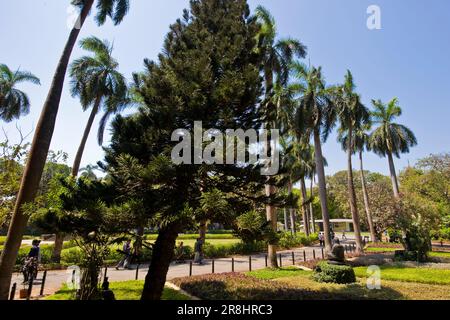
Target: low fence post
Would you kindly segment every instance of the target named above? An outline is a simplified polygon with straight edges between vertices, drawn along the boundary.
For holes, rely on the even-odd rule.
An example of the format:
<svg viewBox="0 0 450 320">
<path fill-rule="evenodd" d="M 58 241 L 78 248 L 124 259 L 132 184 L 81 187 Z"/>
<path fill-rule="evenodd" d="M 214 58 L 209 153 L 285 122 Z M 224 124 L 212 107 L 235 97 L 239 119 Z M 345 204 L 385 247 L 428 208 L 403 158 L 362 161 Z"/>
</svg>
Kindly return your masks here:
<svg viewBox="0 0 450 320">
<path fill-rule="evenodd" d="M 105 266 L 104 279 L 103 283 L 104 282 L 106 282 L 107 274 L 108 270 L 108 266 Z M 75 272 L 75 271 L 76 270 L 72 271 Z"/>
<path fill-rule="evenodd" d="M 265 258 L 265 266 L 267 269 L 268 265 L 268 256 L 266 253 Z"/>
<path fill-rule="evenodd" d="M 15 294 L 17 286 L 17 283 L 14 283 L 11 289 L 9 300 L 14 300 L 15 298 Z"/>
<path fill-rule="evenodd" d="M 235 270 L 235 261 L 233 256 L 232 261 L 232 271 L 234 274 Z"/>
<path fill-rule="evenodd" d="M 34 279 L 32 275 L 29 280 L 28 286 L 29 285 L 27 293 L 27 297 L 26 300 L 30 300 L 31 294 L 32 294 L 32 290 Z"/>
<path fill-rule="evenodd" d="M 215 261 L 213 258 L 212 263 L 212 274 L 216 273 L 215 272 Z"/>
<path fill-rule="evenodd" d="M 295 254 L 296 253 L 292 252 L 292 264 L 295 265 Z"/>
<path fill-rule="evenodd" d="M 282 267 L 282 255 L 280 252 L 279 256 L 279 260 L 280 268 Z"/>
<path fill-rule="evenodd" d="M 43 296 L 44 292 L 45 282 L 46 282 L 47 270 L 45 270 L 43 274 L 43 275 L 40 291 L 40 296 Z"/>
<path fill-rule="evenodd" d="M 189 266 L 189 275 L 191 278 L 192 274 L 193 264 L 191 260 Z"/>
<path fill-rule="evenodd" d="M 138 264 L 136 270 L 135 276 L 135 280 L 138 280 L 139 270 L 140 264 Z"/>
<path fill-rule="evenodd" d="M 249 258 L 249 271 L 252 271 L 252 260 L 250 255 Z"/>
<path fill-rule="evenodd" d="M 324 253 L 324 249 L 322 247 L 321 250 L 322 259 L 325 259 Z"/>
<path fill-rule="evenodd" d="M 303 254 L 304 262 L 306 262 L 306 251 L 303 251 Z"/>
<path fill-rule="evenodd" d="M 313 260 L 316 260 L 316 253 L 314 248 L 313 251 Z"/>
</svg>

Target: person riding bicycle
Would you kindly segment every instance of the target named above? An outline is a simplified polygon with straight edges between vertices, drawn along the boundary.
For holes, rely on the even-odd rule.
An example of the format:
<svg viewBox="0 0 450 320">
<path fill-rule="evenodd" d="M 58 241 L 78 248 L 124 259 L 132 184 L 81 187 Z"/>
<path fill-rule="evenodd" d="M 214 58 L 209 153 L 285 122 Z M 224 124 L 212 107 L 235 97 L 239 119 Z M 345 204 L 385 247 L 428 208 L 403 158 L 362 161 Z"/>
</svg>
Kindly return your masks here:
<svg viewBox="0 0 450 320">
<path fill-rule="evenodd" d="M 24 276 L 24 282 L 28 282 L 30 279 L 30 275 L 34 280 L 37 276 L 38 267 L 40 260 L 40 240 L 36 239 L 32 241 L 32 246 L 26 258 L 25 259 L 24 264 L 22 270 L 22 272 Z"/>
</svg>

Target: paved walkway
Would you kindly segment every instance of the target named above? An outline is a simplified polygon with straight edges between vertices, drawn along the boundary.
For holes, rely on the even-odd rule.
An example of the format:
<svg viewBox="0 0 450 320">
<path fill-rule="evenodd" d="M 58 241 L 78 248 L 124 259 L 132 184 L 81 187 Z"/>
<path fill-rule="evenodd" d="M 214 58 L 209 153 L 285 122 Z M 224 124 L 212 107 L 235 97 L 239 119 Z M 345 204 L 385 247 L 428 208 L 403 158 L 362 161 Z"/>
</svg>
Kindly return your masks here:
<svg viewBox="0 0 450 320">
<path fill-rule="evenodd" d="M 282 257 L 282 266 L 288 266 L 293 264 L 292 257 L 292 252 L 294 252 L 294 258 L 296 262 L 307 260 L 311 260 L 315 257 L 322 258 L 322 249 L 318 246 L 312 246 L 286 251 L 279 251 Z M 72 270 L 56 270 L 47 272 L 47 277 L 45 286 L 44 295 L 49 295 L 54 293 L 61 288 L 64 283 L 70 283 L 72 276 Z M 118 271 L 113 268 L 108 268 L 107 273 L 110 282 L 121 281 L 135 280 L 136 274 L 136 265 L 133 265 L 131 270 L 120 270 Z M 190 272 L 190 267 L 189 262 L 181 264 L 172 263 L 167 274 L 167 281 L 175 278 L 189 276 Z M 232 272 L 232 257 L 214 260 L 214 273 L 221 273 Z M 250 265 L 250 256 L 234 256 L 234 272 L 240 272 L 249 271 Z M 199 265 L 193 264 L 192 269 L 192 275 L 203 275 L 212 273 L 212 260 L 205 260 L 205 265 Z M 252 270 L 257 270 L 266 268 L 266 261 L 265 254 L 256 254 L 251 256 L 251 266 Z M 12 280 L 12 284 L 17 283 L 16 297 L 18 298 L 18 293 L 20 289 L 24 288 L 22 284 L 23 276 L 18 273 L 14 273 Z M 33 286 L 32 297 L 38 296 L 40 291 L 41 283 L 43 272 L 40 272 Z M 148 271 L 148 264 L 139 266 L 138 279 L 143 280 Z"/>
</svg>

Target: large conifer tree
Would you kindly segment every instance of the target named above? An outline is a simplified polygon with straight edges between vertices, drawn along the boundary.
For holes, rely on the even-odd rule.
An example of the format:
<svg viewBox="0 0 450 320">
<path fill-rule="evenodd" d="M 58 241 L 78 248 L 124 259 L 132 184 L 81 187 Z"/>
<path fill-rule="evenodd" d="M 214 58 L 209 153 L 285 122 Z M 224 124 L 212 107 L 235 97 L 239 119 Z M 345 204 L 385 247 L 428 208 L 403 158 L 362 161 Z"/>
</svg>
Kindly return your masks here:
<svg viewBox="0 0 450 320">
<path fill-rule="evenodd" d="M 257 48 L 257 36 L 260 26 L 255 18 L 251 15 L 246 0 L 192 0 L 190 11 L 185 10 L 182 18 L 172 25 L 165 41 L 163 52 L 155 62 L 146 61 L 146 71 L 135 75 L 136 91 L 143 103 L 138 114 L 125 118 L 119 116 L 114 122 L 112 144 L 108 150 L 105 164 L 115 182 L 122 186 L 123 190 L 143 199 L 149 216 L 153 217 L 152 221 L 159 229 L 159 235 L 154 247 L 152 259 L 142 296 L 143 301 L 160 299 L 178 233 L 184 230 L 195 218 L 196 209 L 200 207 L 202 195 L 215 190 L 235 196 L 234 201 L 269 201 L 261 191 L 265 181 L 258 167 L 248 166 L 203 164 L 199 165 L 176 165 L 171 160 L 171 151 L 177 143 L 170 140 L 175 129 L 184 129 L 193 133 L 194 121 L 202 121 L 204 129 L 214 128 L 223 132 L 227 129 L 259 129 L 262 123 L 259 112 L 262 84 L 261 73 L 262 59 Z M 123 173 L 134 167 L 138 168 L 134 174 Z"/>
</svg>

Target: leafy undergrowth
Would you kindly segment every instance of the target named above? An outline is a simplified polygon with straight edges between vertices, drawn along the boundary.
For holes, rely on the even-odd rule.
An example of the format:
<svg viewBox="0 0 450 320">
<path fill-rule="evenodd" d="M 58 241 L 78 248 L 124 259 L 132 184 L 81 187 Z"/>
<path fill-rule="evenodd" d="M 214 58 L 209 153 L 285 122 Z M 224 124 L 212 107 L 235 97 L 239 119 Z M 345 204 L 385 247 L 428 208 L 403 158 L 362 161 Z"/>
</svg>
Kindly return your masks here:
<svg viewBox="0 0 450 320">
<path fill-rule="evenodd" d="M 409 282 L 429 284 L 450 285 L 450 270 L 446 269 L 420 268 L 413 268 L 399 265 L 397 266 L 380 266 L 381 272 L 381 278 L 384 280 L 391 280 L 405 282 Z M 353 269 L 357 277 L 364 278 L 368 276 L 366 267 L 358 267 Z M 450 286 L 446 289 L 450 291 Z"/>
<path fill-rule="evenodd" d="M 114 292 L 116 300 L 140 300 L 140 299 L 144 284 L 144 281 L 127 281 L 123 282 L 112 282 L 110 285 L 110 289 Z M 56 293 L 46 298 L 46 300 L 73 300 L 75 294 L 74 290 L 68 289 L 65 285 Z M 162 300 L 191 300 L 188 296 L 184 295 L 177 291 L 170 288 L 165 288 L 163 293 Z"/>
</svg>

